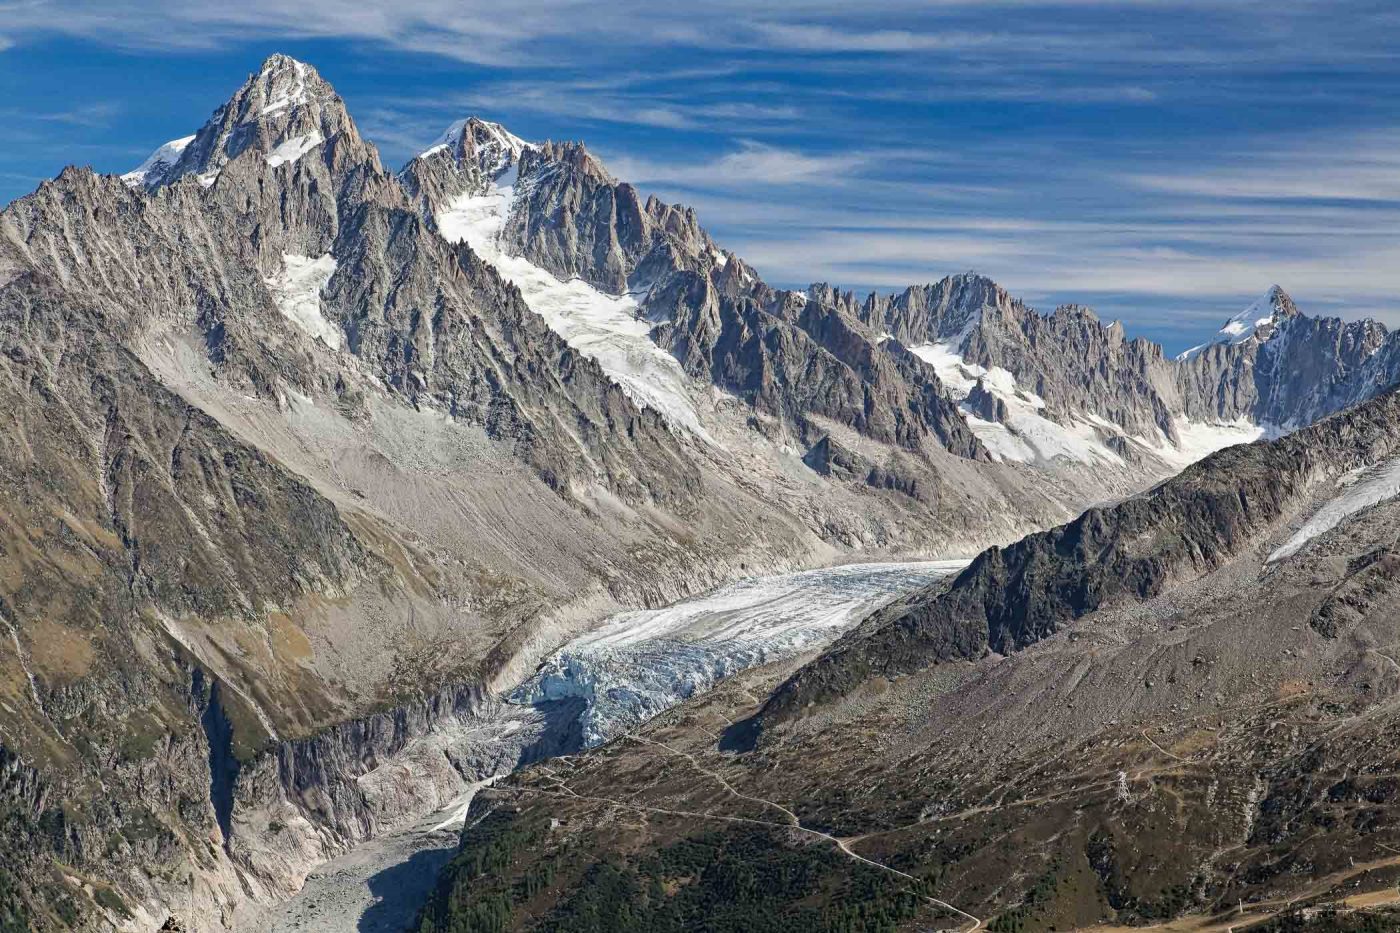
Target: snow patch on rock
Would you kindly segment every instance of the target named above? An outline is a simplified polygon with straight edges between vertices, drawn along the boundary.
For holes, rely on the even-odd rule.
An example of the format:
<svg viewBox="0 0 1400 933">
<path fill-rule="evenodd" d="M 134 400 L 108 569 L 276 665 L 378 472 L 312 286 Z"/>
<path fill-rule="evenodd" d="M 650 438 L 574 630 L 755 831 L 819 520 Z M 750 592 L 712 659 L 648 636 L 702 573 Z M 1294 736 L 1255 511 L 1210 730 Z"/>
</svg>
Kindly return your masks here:
<svg viewBox="0 0 1400 933">
<path fill-rule="evenodd" d="M 269 166 L 276 167 L 283 164 L 295 162 L 312 149 L 321 144 L 324 140 L 320 132 L 313 132 L 287 139 L 274 148 L 266 157 L 266 161 Z"/>
<path fill-rule="evenodd" d="M 283 254 L 284 264 L 281 273 L 265 279 L 279 310 L 287 318 L 314 338 L 319 338 L 334 351 L 342 345 L 342 335 L 340 329 L 325 317 L 322 310 L 320 294 L 329 282 L 337 267 L 335 259 L 328 253 L 314 259 L 292 254 Z"/>
<path fill-rule="evenodd" d="M 1355 513 L 1400 495 L 1400 457 L 1352 474 L 1342 479 L 1344 491 L 1322 505 L 1290 539 L 1268 556 L 1267 562 L 1272 563 L 1295 555 L 1314 538 L 1334 528 Z"/>
</svg>

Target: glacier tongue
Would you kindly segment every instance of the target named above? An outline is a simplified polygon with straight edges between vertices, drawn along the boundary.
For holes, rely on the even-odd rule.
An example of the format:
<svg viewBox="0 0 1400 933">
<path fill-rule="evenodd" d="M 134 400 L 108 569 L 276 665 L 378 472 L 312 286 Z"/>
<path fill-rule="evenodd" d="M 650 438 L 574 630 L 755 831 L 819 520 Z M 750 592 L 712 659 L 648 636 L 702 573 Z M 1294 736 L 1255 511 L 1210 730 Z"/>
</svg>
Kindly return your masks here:
<svg viewBox="0 0 1400 933">
<path fill-rule="evenodd" d="M 591 748 L 706 690 L 735 673 L 824 644 L 880 606 L 962 568 L 967 561 L 860 564 L 747 580 L 663 609 L 623 613 L 609 619 L 599 628 L 575 639 L 544 662 L 536 675 L 511 694 L 511 702 L 526 704 L 580 698 L 586 703 L 580 719 L 584 744 Z"/>
</svg>

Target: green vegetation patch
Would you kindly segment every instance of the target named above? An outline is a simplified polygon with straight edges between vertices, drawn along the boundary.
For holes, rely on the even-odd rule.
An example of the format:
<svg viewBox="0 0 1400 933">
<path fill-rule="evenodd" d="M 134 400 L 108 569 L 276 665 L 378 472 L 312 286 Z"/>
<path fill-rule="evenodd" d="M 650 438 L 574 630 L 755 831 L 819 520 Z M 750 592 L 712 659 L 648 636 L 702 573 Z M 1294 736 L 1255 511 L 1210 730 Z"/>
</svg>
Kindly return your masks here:
<svg viewBox="0 0 1400 933">
<path fill-rule="evenodd" d="M 629 863 L 615 857 L 586 861 L 567 845 L 549 846 L 549 831 L 534 820 L 497 810 L 466 834 L 463 847 L 446 870 L 433 899 L 419 918 L 418 933 L 486 933 L 518 929 L 555 933 L 835 933 L 891 933 L 917 917 L 935 918 L 936 912 L 915 889 L 915 884 L 850 859 L 829 845 L 794 845 L 781 830 L 745 826 L 681 839 Z"/>
<path fill-rule="evenodd" d="M 998 916 L 990 923 L 988 929 L 993 933 L 1022 933 L 1044 909 L 1053 904 L 1061 879 L 1063 864 L 1060 859 L 1056 857 L 1045 873 L 1041 875 L 1024 896 L 1021 903 Z"/>
</svg>

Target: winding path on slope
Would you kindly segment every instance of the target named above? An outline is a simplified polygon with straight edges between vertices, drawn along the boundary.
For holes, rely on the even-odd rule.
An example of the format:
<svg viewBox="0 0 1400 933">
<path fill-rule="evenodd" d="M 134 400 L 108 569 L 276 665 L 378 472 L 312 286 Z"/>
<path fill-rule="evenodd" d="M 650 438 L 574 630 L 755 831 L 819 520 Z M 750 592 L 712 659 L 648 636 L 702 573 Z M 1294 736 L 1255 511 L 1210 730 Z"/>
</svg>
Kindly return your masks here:
<svg viewBox="0 0 1400 933">
<path fill-rule="evenodd" d="M 798 816 L 786 807 L 773 801 L 741 793 L 731 785 L 723 775 L 703 765 L 691 754 L 630 732 L 620 738 L 661 749 L 672 756 L 683 758 L 697 771 L 715 781 L 731 796 L 777 810 L 787 818 L 782 823 L 751 818 L 647 806 L 604 797 L 577 794 L 552 771 L 548 771 L 559 787 L 559 791 L 517 787 L 512 791 L 551 796 L 566 797 L 611 805 L 640 812 L 793 829 L 831 844 L 847 857 L 917 885 L 920 880 L 909 874 L 859 854 L 850 848 L 846 840 L 802 825 Z M 913 894 L 932 906 L 970 921 L 971 926 L 957 928 L 957 933 L 973 933 L 983 927 L 983 920 L 944 901 L 915 890 Z"/>
</svg>

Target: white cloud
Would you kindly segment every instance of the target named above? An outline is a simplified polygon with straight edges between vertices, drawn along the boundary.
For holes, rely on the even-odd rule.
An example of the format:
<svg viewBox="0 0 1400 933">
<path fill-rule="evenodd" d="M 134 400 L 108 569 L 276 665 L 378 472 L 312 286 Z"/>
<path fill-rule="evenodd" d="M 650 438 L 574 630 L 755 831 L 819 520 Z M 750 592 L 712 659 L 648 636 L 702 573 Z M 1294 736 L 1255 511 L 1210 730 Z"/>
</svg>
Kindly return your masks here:
<svg viewBox="0 0 1400 933">
<path fill-rule="evenodd" d="M 1149 190 L 1213 199 L 1333 201 L 1338 200 L 1386 202 L 1400 201 L 1400 129 L 1383 129 L 1343 135 L 1326 134 L 1318 141 L 1296 142 L 1286 138 L 1268 137 L 1231 153 L 1221 153 L 1208 163 L 1193 162 L 1189 171 L 1135 173 L 1124 176 L 1128 183 Z"/>
<path fill-rule="evenodd" d="M 687 189 L 735 190 L 755 186 L 786 186 L 819 183 L 839 183 L 843 176 L 859 169 L 868 159 L 863 153 L 813 154 L 747 141 L 737 150 L 707 161 L 687 163 L 670 163 L 624 157 L 608 158 L 610 169 L 619 177 L 640 184 L 671 186 Z"/>
<path fill-rule="evenodd" d="M 98 128 L 109 126 L 112 120 L 122 109 L 121 105 L 111 102 L 99 102 L 79 106 L 63 111 L 29 113 L 23 114 L 28 118 L 42 122 L 64 124 L 77 127 Z"/>
<path fill-rule="evenodd" d="M 811 113 L 789 104 L 730 99 L 720 91 L 696 86 L 685 71 L 655 73 L 645 78 L 625 75 L 590 81 L 571 76 L 552 75 L 543 80 L 490 80 L 474 85 L 469 92 L 440 94 L 419 98 L 379 97 L 372 108 L 378 120 L 404 126 L 414 123 L 423 127 L 424 137 L 419 143 L 436 136 L 440 126 L 469 113 L 499 118 L 503 114 L 539 114 L 572 124 L 581 121 L 672 130 L 723 130 L 727 132 L 755 132 L 810 119 Z M 689 83 L 690 94 L 644 86 L 648 82 L 654 84 Z"/>
<path fill-rule="evenodd" d="M 1148 0 L 1123 7 L 1103 0 L 953 0 L 946 2 L 879 0 L 857 5 L 826 0 L 783 0 L 756 8 L 745 0 L 711 0 L 702 4 L 661 4 L 646 0 L 619 0 L 606 4 L 559 0 L 515 0 L 506 14 L 495 0 L 400 0 L 391 4 L 365 4 L 355 0 L 247 0 L 234 4 L 194 4 L 165 0 L 0 0 L 0 19 L 11 39 L 33 34 L 64 34 L 127 47 L 175 49 L 209 48 L 250 39 L 337 38 L 378 42 L 394 48 L 484 64 L 549 66 L 562 61 L 608 61 L 618 50 L 680 46 L 702 49 L 752 49 L 801 53 L 866 52 L 894 55 L 975 55 L 980 66 L 1021 74 L 1038 64 L 1058 71 L 1070 66 L 1195 64 L 1215 68 L 1276 68 L 1282 56 L 1295 63 L 1385 55 L 1394 16 L 1361 3 L 1340 11 L 1335 3 L 1271 3 L 1249 0 L 1224 5 L 1203 0 Z"/>
<path fill-rule="evenodd" d="M 1004 34 L 960 31 L 932 32 L 919 32 L 901 29 L 861 30 L 840 29 L 833 26 L 795 23 L 760 23 L 754 33 L 763 40 L 762 44 L 785 48 L 818 51 L 898 52 L 967 50 L 1007 42 L 1009 38 Z"/>
</svg>

